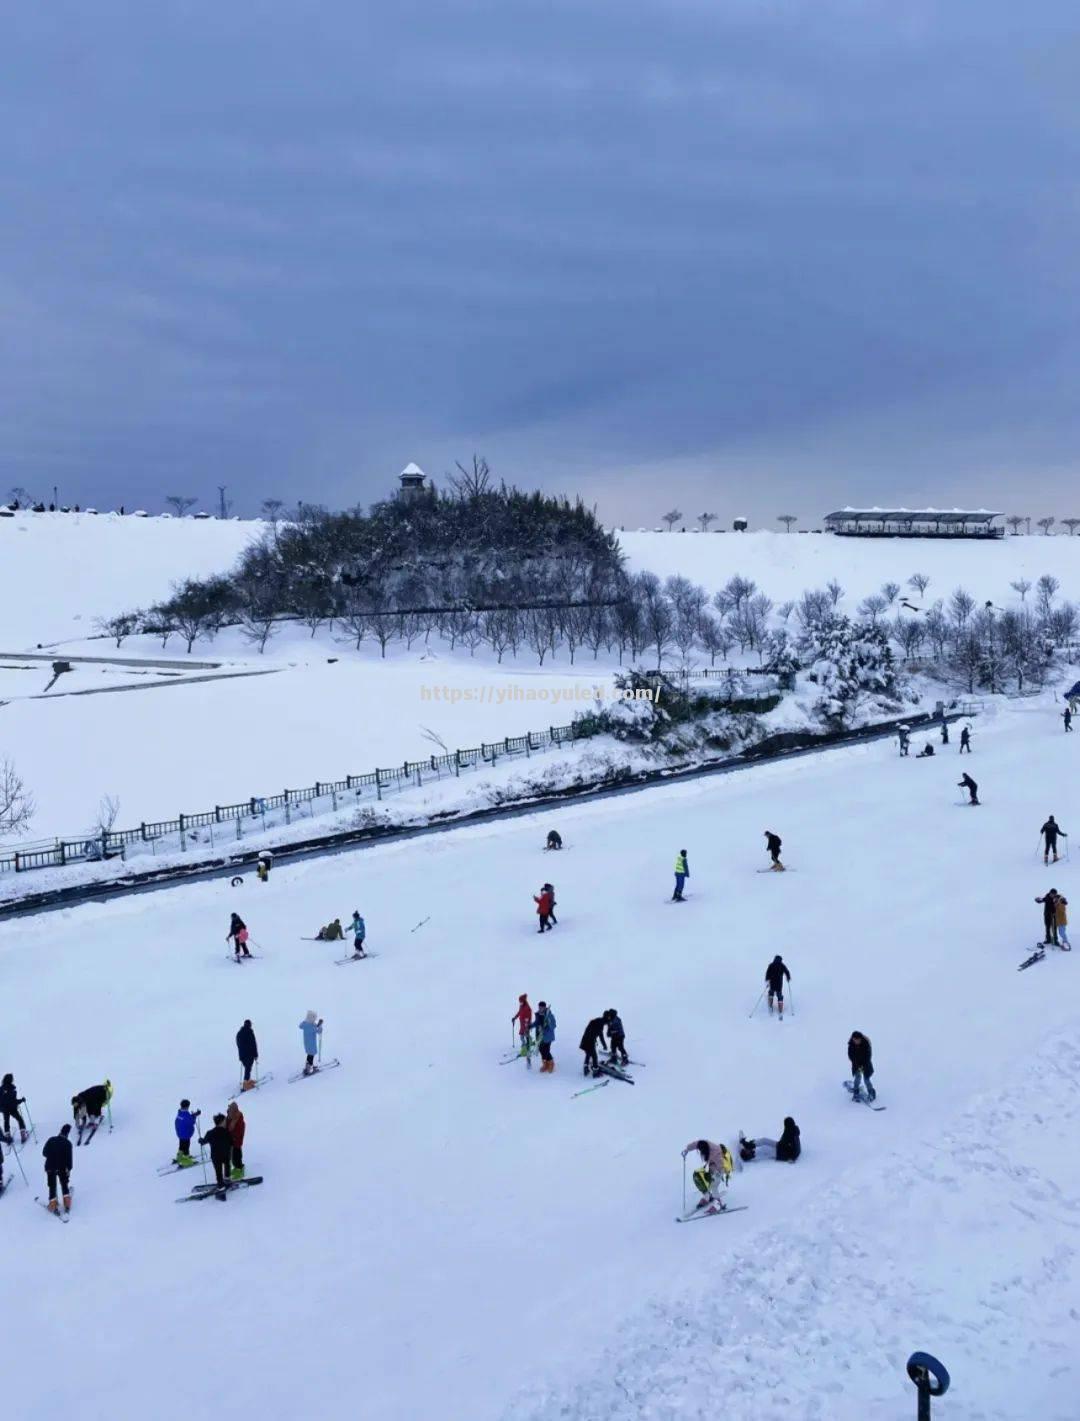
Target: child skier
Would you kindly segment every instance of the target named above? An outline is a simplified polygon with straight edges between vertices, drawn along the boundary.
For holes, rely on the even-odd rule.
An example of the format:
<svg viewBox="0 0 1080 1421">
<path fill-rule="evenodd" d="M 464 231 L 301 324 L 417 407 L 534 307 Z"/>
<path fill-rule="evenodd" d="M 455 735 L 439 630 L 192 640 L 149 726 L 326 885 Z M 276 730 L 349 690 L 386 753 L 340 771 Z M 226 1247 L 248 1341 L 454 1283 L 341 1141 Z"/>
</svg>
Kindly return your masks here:
<svg viewBox="0 0 1080 1421">
<path fill-rule="evenodd" d="M 1055 924 L 1057 933 L 1058 945 L 1062 950 L 1071 951 L 1071 944 L 1068 937 L 1067 926 L 1068 921 L 1067 912 L 1067 900 L 1064 896 L 1058 893 L 1055 904 Z"/>
<path fill-rule="evenodd" d="M 518 1025 L 518 1034 L 519 1042 L 523 1044 L 528 1036 L 533 1022 L 533 1011 L 527 999 L 527 994 L 520 994 L 518 1000 L 519 1004 L 518 1009 L 511 1019 L 512 1022 L 516 1021 Z"/>
<path fill-rule="evenodd" d="M 230 1179 L 235 1181 L 245 1178 L 245 1170 L 243 1160 L 243 1145 L 246 1129 L 245 1119 L 236 1102 L 232 1100 L 227 1107 L 225 1123 L 230 1139 L 230 1154 L 231 1162 Z"/>
<path fill-rule="evenodd" d="M 960 753 L 971 753 L 971 734 L 970 727 L 966 725 L 962 728 L 960 740 Z"/>
<path fill-rule="evenodd" d="M 354 946 L 354 956 L 359 957 L 365 956 L 364 945 L 366 934 L 366 927 L 365 922 L 358 910 L 354 910 L 350 928 L 353 936 Z"/>
<path fill-rule="evenodd" d="M 322 1032 L 323 1022 L 313 1010 L 309 1010 L 299 1027 L 303 1034 L 304 1049 L 306 1053 L 306 1061 L 303 1071 L 303 1075 L 310 1075 L 318 1069 L 315 1063 L 315 1058 L 319 1048 L 319 1038 Z"/>
<path fill-rule="evenodd" d="M 725 1144 L 701 1139 L 691 1142 L 681 1151 L 684 1159 L 693 1150 L 697 1150 L 702 1162 L 693 1170 L 692 1180 L 702 1196 L 695 1209 L 705 1208 L 708 1212 L 722 1211 L 727 1207 L 716 1192 L 721 1183 L 727 1187 L 734 1166 L 732 1156 Z"/>
<path fill-rule="evenodd" d="M 689 873 L 687 851 L 681 848 L 677 854 L 674 869 L 674 890 L 671 901 L 684 901 L 683 894 L 686 879 L 690 876 Z"/>
<path fill-rule="evenodd" d="M 770 831 L 763 831 L 766 839 L 766 847 L 771 859 L 771 869 L 775 871 L 784 871 L 784 867 L 779 858 L 782 842 L 781 837 Z"/>
<path fill-rule="evenodd" d="M 871 1042 L 862 1032 L 854 1031 L 849 1039 L 848 1046 L 848 1055 L 852 1073 L 852 1099 L 856 1102 L 861 1101 L 861 1088 L 865 1084 L 867 1099 L 872 1102 L 876 1097 L 876 1092 L 870 1081 L 874 1073 Z"/>
<path fill-rule="evenodd" d="M 247 957 L 251 956 L 247 946 L 249 935 L 247 926 L 236 912 L 231 914 L 229 933 L 226 938 L 226 942 L 233 941 L 235 954 L 237 958 L 242 956 Z"/>
<path fill-rule="evenodd" d="M 778 1000 L 779 1018 L 783 1019 L 784 1003 L 784 979 L 790 981 L 790 973 L 779 953 L 766 968 L 765 977 L 768 993 L 768 1009 L 771 1015 L 774 1009 L 774 998 Z"/>
<path fill-rule="evenodd" d="M 178 1147 L 174 1162 L 183 1168 L 191 1166 L 196 1162 L 191 1154 L 191 1142 L 197 1131 L 197 1123 L 201 1112 L 197 1110 L 192 1112 L 190 1108 L 190 1101 L 186 1098 L 181 1100 L 174 1124 Z"/>
<path fill-rule="evenodd" d="M 550 896 L 549 922 L 551 926 L 557 925 L 557 920 L 554 910 L 557 905 L 556 900 L 554 886 L 550 883 L 544 883 L 541 890 Z"/>
</svg>

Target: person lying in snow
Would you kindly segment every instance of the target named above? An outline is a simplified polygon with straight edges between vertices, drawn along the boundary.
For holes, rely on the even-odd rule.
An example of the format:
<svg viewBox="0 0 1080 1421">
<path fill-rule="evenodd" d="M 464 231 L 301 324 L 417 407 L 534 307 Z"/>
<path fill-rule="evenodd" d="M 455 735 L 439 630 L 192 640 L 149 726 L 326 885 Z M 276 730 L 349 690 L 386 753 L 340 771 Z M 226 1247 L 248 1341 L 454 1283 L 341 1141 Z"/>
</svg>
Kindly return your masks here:
<svg viewBox="0 0 1080 1421">
<path fill-rule="evenodd" d="M 740 1133 L 739 1142 L 739 1157 L 745 1163 L 767 1158 L 783 1162 L 796 1162 L 801 1152 L 801 1138 L 799 1128 L 791 1117 L 785 1117 L 783 1132 L 779 1140 L 765 1138 L 747 1139 Z"/>
</svg>

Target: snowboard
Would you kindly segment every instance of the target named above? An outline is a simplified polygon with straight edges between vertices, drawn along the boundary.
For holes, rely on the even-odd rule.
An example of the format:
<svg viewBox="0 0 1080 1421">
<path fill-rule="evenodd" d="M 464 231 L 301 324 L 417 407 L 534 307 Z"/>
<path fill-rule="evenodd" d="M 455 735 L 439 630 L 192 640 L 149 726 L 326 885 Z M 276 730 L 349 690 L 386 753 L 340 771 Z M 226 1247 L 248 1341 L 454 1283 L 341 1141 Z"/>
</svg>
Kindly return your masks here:
<svg viewBox="0 0 1080 1421">
<path fill-rule="evenodd" d="M 860 1096 L 859 1102 L 876 1112 L 884 1111 L 887 1107 L 875 1103 L 869 1100 L 864 1096 Z M 843 1086 L 848 1091 L 849 1095 L 853 1094 L 853 1082 L 849 1081 L 843 1081 Z"/>
</svg>

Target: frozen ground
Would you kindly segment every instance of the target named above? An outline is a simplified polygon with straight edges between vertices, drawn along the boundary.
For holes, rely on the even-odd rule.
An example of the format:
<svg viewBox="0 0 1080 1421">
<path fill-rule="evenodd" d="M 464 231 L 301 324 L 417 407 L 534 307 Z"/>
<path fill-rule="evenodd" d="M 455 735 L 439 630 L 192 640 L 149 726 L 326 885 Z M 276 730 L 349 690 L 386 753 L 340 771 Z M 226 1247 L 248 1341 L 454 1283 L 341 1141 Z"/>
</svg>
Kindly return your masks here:
<svg viewBox="0 0 1080 1421">
<path fill-rule="evenodd" d="M 1037 827 L 1052 809 L 1068 830 L 1075 747 L 1048 706 L 977 723 L 971 768 L 985 803 L 977 816 L 958 802 L 956 752 L 919 763 L 883 744 L 276 871 L 268 885 L 212 883 L 0 926 L 7 1011 L 6 1057 L 43 1133 L 57 1128 L 71 1092 L 111 1075 L 116 1129 L 76 1155 L 76 1213 L 65 1227 L 35 1208 L 40 1143 L 23 1155 L 34 1189 L 15 1181 L 3 1198 L 6 1269 L 7 1412 L 40 1418 L 133 1416 L 188 1417 L 209 1384 L 222 1413 L 397 1421 L 435 1414 L 489 1421 L 515 1418 L 874 1418 L 915 1413 L 902 1362 L 916 1346 L 938 1352 L 955 1378 L 940 1414 L 954 1421 L 1076 1415 L 1076 1094 L 1079 1030 L 1070 958 L 1057 954 L 1020 976 L 1014 969 L 1042 925 L 1034 894 L 1071 885 L 1071 863 L 1046 870 L 1035 854 Z M 178 1210 L 189 1176 L 154 1177 L 173 1149 L 171 1119 L 182 1094 L 211 1114 L 237 1084 L 233 1032 L 251 1016 L 272 1083 L 247 1102 L 249 1169 L 267 1176 L 261 1189 Z M 760 1162 L 736 1178 L 731 1195 L 749 1211 L 680 1228 L 681 1146 L 692 1137 L 777 1132 L 786 1112 L 802 1125 L 805 1155 L 795 1168 Z M 580 1097 L 579 1036 L 586 1019 L 610 1005 L 625 1018 L 638 1081 Z M 555 1077 L 497 1065 L 519 991 L 552 1002 L 559 1019 Z M 851 1105 L 840 1088 L 853 1027 L 874 1039 L 882 1114 Z M 354 906 L 366 914 L 375 960 L 336 967 L 336 948 L 299 940 Z M 293 1086 L 284 1079 L 301 1062 L 297 1024 L 309 1006 L 326 1016 L 326 1049 L 344 1068 Z M 750 1012 L 766 961 L 780 949 L 792 969 L 794 1016 L 781 1024 Z M 237 969 L 222 940 L 232 907 L 246 915 L 264 958 Z M 538 938 L 530 899 L 545 876 L 556 881 L 560 925 Z M 790 875 L 761 875 L 765 827 L 782 833 Z M 688 903 L 668 903 L 675 850 L 688 848 L 692 872 Z M 559 858 L 539 851 L 551 823 L 568 842 Z"/>
</svg>

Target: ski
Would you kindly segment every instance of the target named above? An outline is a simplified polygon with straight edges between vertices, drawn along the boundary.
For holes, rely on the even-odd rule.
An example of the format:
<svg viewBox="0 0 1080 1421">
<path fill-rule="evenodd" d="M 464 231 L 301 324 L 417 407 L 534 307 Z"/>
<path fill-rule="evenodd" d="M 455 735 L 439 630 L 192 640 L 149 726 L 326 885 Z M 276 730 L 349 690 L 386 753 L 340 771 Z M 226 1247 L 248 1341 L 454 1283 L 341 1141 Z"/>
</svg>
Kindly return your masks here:
<svg viewBox="0 0 1080 1421">
<path fill-rule="evenodd" d="M 59 1210 L 50 1210 L 46 1201 L 42 1200 L 39 1196 L 35 1196 L 34 1202 L 44 1209 L 48 1214 L 52 1215 L 62 1222 L 69 1222 L 69 1213 Z"/>
<path fill-rule="evenodd" d="M 620 1069 L 616 1067 L 604 1064 L 600 1068 L 600 1073 L 612 1079 L 617 1080 L 633 1085 L 635 1084 L 633 1078 Z"/>
<path fill-rule="evenodd" d="M 429 915 L 415 925 L 410 931 L 411 933 L 417 930 L 431 920 Z"/>
<path fill-rule="evenodd" d="M 875 1104 L 867 1098 L 860 1095 L 858 1098 L 858 1103 L 862 1103 L 875 1112 L 879 1112 L 883 1111 L 888 1107 Z M 843 1086 L 848 1091 L 849 1095 L 853 1095 L 853 1084 L 849 1081 L 844 1081 Z"/>
<path fill-rule="evenodd" d="M 759 874 L 772 873 L 783 873 L 795 870 L 786 867 L 782 869 L 775 869 L 771 868 L 759 869 L 754 872 Z"/>
<path fill-rule="evenodd" d="M 267 1072 L 258 1078 L 254 1083 L 255 1090 L 259 1089 L 264 1085 L 274 1079 L 273 1072 Z M 231 1101 L 242 1099 L 248 1092 L 243 1091 L 243 1083 L 242 1081 L 236 1092 L 228 1098 Z"/>
<path fill-rule="evenodd" d="M 1037 945 L 1033 953 L 1018 966 L 1017 970 L 1022 971 L 1043 960 L 1046 954 L 1044 945 Z"/>
<path fill-rule="evenodd" d="M 697 1209 L 681 1216 L 676 1216 L 675 1221 L 683 1223 L 705 1218 L 721 1216 L 746 1210 L 749 1206 L 726 1206 L 722 1208 Z"/>
<path fill-rule="evenodd" d="M 90 1127 L 89 1131 L 85 1138 L 79 1138 L 76 1144 L 83 1145 L 87 1145 L 91 1142 L 99 1127 L 100 1121 Z"/>
<path fill-rule="evenodd" d="M 179 1198 L 174 1202 L 191 1202 L 210 1197 L 219 1197 L 223 1199 L 232 1191 L 261 1184 L 264 1176 L 254 1176 L 243 1180 L 228 1180 L 222 1187 L 216 1184 L 204 1186 L 198 1186 L 188 1195 Z"/>
<path fill-rule="evenodd" d="M 263 954 L 249 953 L 240 955 L 231 954 L 227 954 L 228 960 L 232 961 L 239 965 L 248 960 L 260 960 Z"/>
<path fill-rule="evenodd" d="M 610 1084 L 610 1080 L 605 1080 L 573 1093 L 571 1097 L 572 1099 L 598 1090 L 604 1088 Z"/>
<path fill-rule="evenodd" d="M 316 1065 L 311 1072 L 306 1073 L 302 1071 L 288 1078 L 288 1083 L 294 1083 L 303 1079 L 337 1067 L 341 1065 L 340 1059 L 335 1058 L 318 1065 Z"/>
<path fill-rule="evenodd" d="M 335 960 L 335 965 L 343 965 L 353 962 L 377 957 L 380 954 L 372 952 L 367 952 L 360 954 L 355 953 L 344 958 Z"/>
<path fill-rule="evenodd" d="M 160 1176 L 164 1176 L 176 1172 L 180 1172 L 198 1165 L 200 1161 L 197 1157 L 192 1157 L 190 1163 L 181 1165 L 175 1162 L 168 1165 L 157 1168 L 156 1173 Z"/>
</svg>

